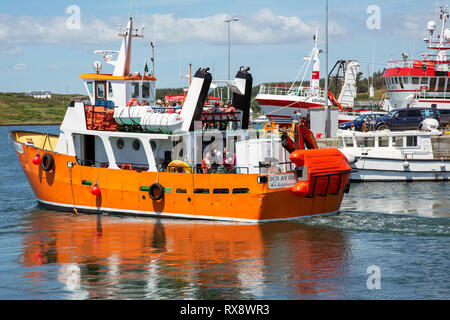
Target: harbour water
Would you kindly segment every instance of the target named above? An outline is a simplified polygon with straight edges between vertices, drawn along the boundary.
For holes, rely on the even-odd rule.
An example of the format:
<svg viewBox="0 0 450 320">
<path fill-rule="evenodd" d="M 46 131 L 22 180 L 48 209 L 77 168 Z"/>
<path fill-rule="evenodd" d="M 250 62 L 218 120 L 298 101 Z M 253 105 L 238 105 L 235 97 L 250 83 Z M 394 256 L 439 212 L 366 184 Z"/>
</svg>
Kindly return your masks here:
<svg viewBox="0 0 450 320">
<path fill-rule="evenodd" d="M 71 214 L 47 210 L 39 207 L 18 162 L 11 142 L 7 136 L 8 131 L 20 127 L 1 127 L 0 138 L 0 259 L 0 299 L 55 299 L 274 299 L 279 300 L 308 299 L 450 299 L 450 276 L 448 269 L 450 262 L 450 182 L 422 183 L 378 183 L 352 184 L 350 193 L 345 196 L 340 214 L 302 219 L 296 221 L 261 224 L 236 224 L 164 219 Z M 22 127 L 22 129 L 58 133 L 58 126 Z"/>
</svg>

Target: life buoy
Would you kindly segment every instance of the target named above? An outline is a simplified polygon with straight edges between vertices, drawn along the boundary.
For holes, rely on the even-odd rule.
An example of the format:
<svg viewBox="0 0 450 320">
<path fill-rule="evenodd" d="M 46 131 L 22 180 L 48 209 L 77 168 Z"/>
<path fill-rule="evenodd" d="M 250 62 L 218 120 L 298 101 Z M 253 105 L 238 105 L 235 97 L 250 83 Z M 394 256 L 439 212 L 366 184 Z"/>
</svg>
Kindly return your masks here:
<svg viewBox="0 0 450 320">
<path fill-rule="evenodd" d="M 193 171 L 191 167 L 186 163 L 182 161 L 178 160 L 173 160 L 167 167 L 167 172 L 172 173 L 193 173 Z"/>
<path fill-rule="evenodd" d="M 138 102 L 139 104 L 139 99 L 133 98 L 131 98 L 128 103 L 128 106 L 133 106 L 134 102 Z"/>
<path fill-rule="evenodd" d="M 41 168 L 45 171 L 49 171 L 53 168 L 54 160 L 52 155 L 48 153 L 45 153 L 42 158 L 41 163 Z"/>
<path fill-rule="evenodd" d="M 164 188 L 161 184 L 157 183 L 154 183 L 149 187 L 149 191 L 148 192 L 151 199 L 156 201 L 162 199 L 164 196 Z M 156 190 L 156 195 L 155 193 Z"/>
</svg>

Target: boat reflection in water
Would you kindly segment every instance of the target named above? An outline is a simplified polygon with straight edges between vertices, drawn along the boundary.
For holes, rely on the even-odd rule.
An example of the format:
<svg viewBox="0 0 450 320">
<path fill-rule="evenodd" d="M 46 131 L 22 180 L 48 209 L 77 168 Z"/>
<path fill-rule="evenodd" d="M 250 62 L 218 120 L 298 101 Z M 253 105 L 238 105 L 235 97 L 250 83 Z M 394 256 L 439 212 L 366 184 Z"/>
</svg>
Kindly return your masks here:
<svg viewBox="0 0 450 320">
<path fill-rule="evenodd" d="M 56 280 L 61 289 L 59 298 L 86 299 L 128 298 L 137 299 L 295 299 L 322 297 L 338 299 L 351 262 L 348 240 L 343 232 L 332 228 L 309 226 L 294 222 L 282 222 L 263 224 L 238 224 L 158 219 L 124 218 L 108 216 L 72 215 L 36 210 L 29 215 L 22 263 L 33 271 L 27 275 L 32 284 L 41 285 L 44 275 L 39 266 L 49 264 L 59 265 Z M 51 274 L 45 276 L 47 283 Z"/>
</svg>

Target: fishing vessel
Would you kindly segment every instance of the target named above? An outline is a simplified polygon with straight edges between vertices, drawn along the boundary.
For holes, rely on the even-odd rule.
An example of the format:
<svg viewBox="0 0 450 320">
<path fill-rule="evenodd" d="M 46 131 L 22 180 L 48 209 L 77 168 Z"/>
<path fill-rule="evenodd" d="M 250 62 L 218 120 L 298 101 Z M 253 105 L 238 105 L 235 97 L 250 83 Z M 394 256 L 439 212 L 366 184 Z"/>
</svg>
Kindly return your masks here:
<svg viewBox="0 0 450 320">
<path fill-rule="evenodd" d="M 255 99 L 260 106 L 262 111 L 268 118 L 282 127 L 289 126 L 292 120 L 292 116 L 295 112 L 301 115 L 302 118 L 308 119 L 311 110 L 325 108 L 325 89 L 320 86 L 320 53 L 322 52 L 318 47 L 318 31 L 313 35 L 314 46 L 309 56 L 305 57 L 305 62 L 292 83 L 262 83 L 258 94 Z M 335 69 L 337 73 L 334 79 L 339 79 L 339 83 L 335 84 L 336 89 L 340 86 L 340 91 L 334 93 L 328 89 L 327 97 L 329 106 L 338 110 L 337 121 L 340 123 L 353 120 L 358 116 L 365 113 L 384 112 L 383 109 L 375 106 L 361 107 L 355 107 L 356 87 L 356 81 L 360 66 L 359 62 L 355 60 L 341 60 L 336 62 L 335 66 L 331 69 L 330 76 Z M 312 63 L 311 74 L 308 73 L 311 66 Z M 303 84 L 307 81 L 308 85 Z"/>
<path fill-rule="evenodd" d="M 339 130 L 338 136 L 341 141 L 341 151 L 346 155 L 353 170 L 351 176 L 351 181 L 447 181 L 450 177 L 450 137 L 439 130 L 423 131 L 414 130 L 408 131 L 386 131 L 362 132 L 346 130 Z"/>
<path fill-rule="evenodd" d="M 350 167 L 345 156 L 338 149 L 318 149 L 316 144 L 306 143 L 313 149 L 306 149 L 304 142 L 314 138 L 299 124 L 294 131 L 281 137 L 271 126 L 260 132 L 248 130 L 252 84 L 252 76 L 247 68 L 239 70 L 229 85 L 233 93 L 233 102 L 236 112 L 224 112 L 212 128 L 204 129 L 203 108 L 213 79 L 208 68 L 199 68 L 195 73 L 180 114 L 162 112 L 155 105 L 155 76 L 131 72 L 132 38 L 144 36 L 136 32 L 131 17 L 125 30 L 117 35 L 123 39 L 115 61 L 108 53 L 104 60 L 115 67 L 112 74 L 101 73 L 101 63 L 94 63 L 96 72 L 80 75 L 89 96 L 89 101 L 72 101 L 61 124 L 59 136 L 36 132 L 14 131 L 10 133 L 20 163 L 39 203 L 47 207 L 75 212 L 120 214 L 250 222 L 262 222 L 338 212 L 344 195 L 349 187 Z M 226 159 L 234 159 L 229 162 L 220 162 L 219 154 Z"/>
<path fill-rule="evenodd" d="M 391 108 L 395 109 L 399 108 L 414 107 L 427 107 L 441 109 L 450 109 L 450 91 L 449 70 L 450 58 L 447 53 L 450 48 L 450 29 L 445 27 L 449 16 L 449 11 L 448 6 L 440 6 L 439 11 L 439 17 L 441 21 L 441 25 L 439 30 L 436 21 L 429 21 L 427 24 L 428 37 L 423 39 L 429 52 L 423 53 L 421 58 L 417 59 L 409 59 L 408 53 L 402 53 L 402 60 L 389 60 L 383 76 L 385 80 L 389 97 L 389 103 Z"/>
</svg>

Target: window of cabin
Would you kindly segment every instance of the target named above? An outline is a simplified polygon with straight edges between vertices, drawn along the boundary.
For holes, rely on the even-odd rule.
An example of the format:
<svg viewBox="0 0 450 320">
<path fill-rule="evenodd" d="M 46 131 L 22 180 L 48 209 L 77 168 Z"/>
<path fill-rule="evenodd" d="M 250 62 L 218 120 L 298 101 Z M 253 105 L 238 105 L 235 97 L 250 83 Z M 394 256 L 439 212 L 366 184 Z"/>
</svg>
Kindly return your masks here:
<svg viewBox="0 0 450 320">
<path fill-rule="evenodd" d="M 443 91 L 445 90 L 445 86 L 446 80 L 445 78 L 439 78 L 438 81 L 438 91 Z"/>
<path fill-rule="evenodd" d="M 354 145 L 353 138 L 351 137 L 345 137 L 344 140 L 345 146 L 348 147 L 354 147 Z"/>
<path fill-rule="evenodd" d="M 412 79 L 412 83 L 415 84 L 419 84 L 419 77 L 413 77 Z"/>
<path fill-rule="evenodd" d="M 393 78 L 395 79 L 395 84 L 398 84 L 398 78 L 397 77 Z"/>
<path fill-rule="evenodd" d="M 108 82 L 108 98 L 112 98 L 113 97 L 113 93 L 112 84 L 111 82 Z"/>
<path fill-rule="evenodd" d="M 140 83 L 135 82 L 131 83 L 131 98 L 139 98 L 139 84 Z"/>
<path fill-rule="evenodd" d="M 428 85 L 428 78 L 426 77 L 422 77 L 421 80 L 421 84 L 424 85 Z"/>
<path fill-rule="evenodd" d="M 393 137 L 393 146 L 396 147 L 403 147 L 404 144 L 403 141 L 404 140 L 402 136 L 395 136 L 397 137 Z"/>
<path fill-rule="evenodd" d="M 428 88 L 432 91 L 434 91 L 436 87 L 437 78 L 432 77 L 431 79 L 430 77 L 430 88 Z"/>
<path fill-rule="evenodd" d="M 417 140 L 417 136 L 407 136 L 406 139 L 406 146 L 409 147 L 416 147 L 418 145 Z"/>
<path fill-rule="evenodd" d="M 409 78 L 408 77 L 404 77 L 403 80 L 404 84 L 409 84 Z"/>
<path fill-rule="evenodd" d="M 150 96 L 150 83 L 146 82 L 145 81 L 142 85 L 142 98 L 149 98 Z"/>
<path fill-rule="evenodd" d="M 401 77 L 399 77 L 399 81 L 401 89 L 405 89 L 404 88 L 403 82 Z"/>
<path fill-rule="evenodd" d="M 96 88 L 96 98 L 99 99 L 104 99 L 106 98 L 105 93 L 106 92 L 105 88 L 105 84 L 103 83 L 98 83 L 97 81 Z"/>
<path fill-rule="evenodd" d="M 389 137 L 379 137 L 378 140 L 378 146 L 381 147 L 389 147 Z"/>
<path fill-rule="evenodd" d="M 93 82 L 87 82 L 86 85 L 87 90 L 90 97 L 94 97 L 94 87 Z"/>
<path fill-rule="evenodd" d="M 357 146 L 362 148 L 366 147 L 374 147 L 375 145 L 375 138 L 373 137 L 359 137 L 356 139 L 357 145 Z"/>
</svg>

